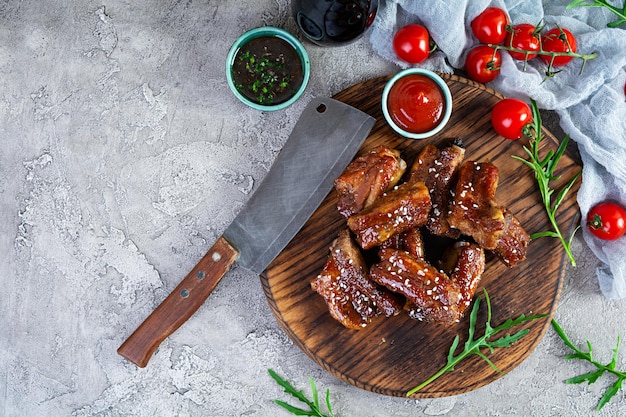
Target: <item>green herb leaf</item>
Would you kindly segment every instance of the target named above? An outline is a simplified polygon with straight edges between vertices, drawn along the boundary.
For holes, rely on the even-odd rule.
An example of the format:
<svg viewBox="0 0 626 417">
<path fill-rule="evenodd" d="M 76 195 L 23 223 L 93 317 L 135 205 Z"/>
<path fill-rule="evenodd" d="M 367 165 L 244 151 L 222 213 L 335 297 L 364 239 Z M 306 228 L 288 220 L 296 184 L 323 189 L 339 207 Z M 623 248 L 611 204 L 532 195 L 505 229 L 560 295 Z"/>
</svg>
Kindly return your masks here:
<svg viewBox="0 0 626 417">
<path fill-rule="evenodd" d="M 551 325 L 567 347 L 571 349 L 575 353 L 566 355 L 564 359 L 577 359 L 586 361 L 595 366 L 596 371 L 586 373 L 567 379 L 565 382 L 569 384 L 579 384 L 585 382 L 589 384 L 595 383 L 604 373 L 610 374 L 617 378 L 614 384 L 607 389 L 602 396 L 596 408 L 598 410 L 602 409 L 622 388 L 623 381 L 626 379 L 626 372 L 615 371 L 620 343 L 620 338 L 618 335 L 617 345 L 613 352 L 611 361 L 608 365 L 604 365 L 594 360 L 592 354 L 592 346 L 590 342 L 586 341 L 588 351 L 584 352 L 572 343 L 567 336 L 560 325 L 553 319 Z"/>
<path fill-rule="evenodd" d="M 424 382 L 407 392 L 407 396 L 411 396 L 444 374 L 449 371 L 453 371 L 455 366 L 468 356 L 474 354 L 480 357 L 490 365 L 495 371 L 500 372 L 496 365 L 480 350 L 485 348 L 492 352 L 495 348 L 502 347 L 508 347 L 515 342 L 528 333 L 528 329 L 522 330 L 512 335 L 508 334 L 493 341 L 489 340 L 502 331 L 507 330 L 524 323 L 541 318 L 546 317 L 546 315 L 537 315 L 529 316 L 521 315 L 515 319 L 509 319 L 497 327 L 493 328 L 491 324 L 492 313 L 490 300 L 487 290 L 483 290 L 484 295 L 487 307 L 487 320 L 484 334 L 476 339 L 474 339 L 476 332 L 476 326 L 481 297 L 479 296 L 474 303 L 470 316 L 470 325 L 468 333 L 468 339 L 462 352 L 455 356 L 455 352 L 459 344 L 459 337 L 457 334 L 452 343 L 447 359 L 447 364 Z"/>
<path fill-rule="evenodd" d="M 625 23 L 626 23 L 626 0 L 621 8 L 611 4 L 606 0 L 591 0 L 590 3 L 585 0 L 575 0 L 566 5 L 566 11 L 575 7 L 601 7 L 605 8 L 609 10 L 618 17 L 618 20 L 608 23 L 606 27 L 615 28 Z"/>
<path fill-rule="evenodd" d="M 458 335 L 456 335 L 451 346 L 449 350 L 448 358 L 448 362 L 451 362 L 454 358 L 454 353 L 456 350 L 458 346 L 460 339 Z M 453 370 L 453 369 L 454 368 L 450 369 Z"/>
<path fill-rule="evenodd" d="M 563 236 L 556 219 L 556 214 L 559 207 L 565 196 L 572 188 L 583 171 L 580 171 L 570 180 L 566 186 L 561 189 L 554 200 L 552 198 L 555 190 L 550 188 L 551 182 L 560 179 L 553 174 L 556 169 L 559 161 L 565 152 L 570 137 L 566 135 L 559 145 L 556 151 L 551 150 L 547 152 L 546 156 L 542 158 L 539 154 L 539 145 L 543 139 L 541 117 L 538 106 L 535 101 L 531 99 L 531 107 L 533 118 L 532 124 L 527 131 L 530 136 L 530 148 L 524 147 L 525 152 L 530 156 L 528 160 L 515 156 L 513 158 L 522 162 L 533 170 L 537 181 L 544 206 L 552 227 L 552 231 L 544 231 L 533 234 L 530 238 L 545 237 L 555 237 L 559 239 L 573 267 L 577 265 L 571 250 L 571 243 L 574 235 L 578 228 L 573 231 L 571 236 L 567 239 Z"/>
<path fill-rule="evenodd" d="M 568 384 L 579 384 L 585 382 L 589 384 L 594 383 L 599 377 L 603 375 L 604 371 L 605 370 L 598 370 L 600 371 L 591 372 L 567 379 L 566 382 Z"/>
<path fill-rule="evenodd" d="M 312 392 L 314 403 L 316 409 L 319 409 L 319 401 L 317 388 L 315 383 L 312 377 L 309 377 L 309 380 Z"/>
<path fill-rule="evenodd" d="M 599 410 L 604 407 L 605 404 L 609 402 L 612 397 L 616 395 L 620 389 L 621 391 L 623 378 L 619 378 L 613 385 L 607 389 L 601 398 L 597 406 L 597 410 Z"/>
<path fill-rule="evenodd" d="M 308 410 L 296 407 L 280 400 L 275 400 L 274 402 L 291 413 L 298 416 L 330 417 L 334 417 L 330 403 L 330 391 L 326 390 L 326 404 L 329 414 L 323 414 L 320 409 L 318 391 L 313 378 L 309 378 L 313 399 L 312 401 L 305 396 L 302 390 L 297 390 L 291 383 L 279 376 L 276 372 L 269 368 L 268 370 L 269 375 L 277 382 L 279 386 L 283 387 L 285 392 L 298 400 L 308 406 Z"/>
</svg>

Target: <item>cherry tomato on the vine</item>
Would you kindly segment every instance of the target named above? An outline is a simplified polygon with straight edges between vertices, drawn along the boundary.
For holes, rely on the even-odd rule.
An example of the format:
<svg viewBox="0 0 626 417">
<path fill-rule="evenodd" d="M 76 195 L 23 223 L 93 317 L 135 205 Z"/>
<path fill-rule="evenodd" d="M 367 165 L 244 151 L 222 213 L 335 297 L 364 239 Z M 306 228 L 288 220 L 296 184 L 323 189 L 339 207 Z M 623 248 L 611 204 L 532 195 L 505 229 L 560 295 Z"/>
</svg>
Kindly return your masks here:
<svg viewBox="0 0 626 417">
<path fill-rule="evenodd" d="M 473 80 L 482 83 L 486 83 L 494 80 L 500 74 L 501 60 L 501 56 L 500 52 L 486 45 L 479 45 L 469 52 L 466 58 L 465 65 L 465 69 L 469 77 Z"/>
<path fill-rule="evenodd" d="M 424 26 L 417 24 L 409 24 L 398 30 L 394 36 L 393 43 L 393 48 L 399 59 L 411 64 L 420 63 L 429 57 L 430 51 L 430 43 L 429 32 Z"/>
<path fill-rule="evenodd" d="M 491 116 L 492 125 L 498 134 L 508 139 L 515 140 L 523 136 L 525 126 L 532 122 L 532 112 L 530 106 L 525 102 L 519 99 L 513 98 L 506 98 L 497 103 L 492 109 Z"/>
<path fill-rule="evenodd" d="M 536 30 L 536 27 L 530 24 L 524 23 L 513 26 L 512 31 L 507 33 L 504 43 L 503 45 L 530 52 L 527 56 L 525 52 L 509 51 L 509 53 L 514 59 L 519 60 L 532 59 L 537 56 L 536 52 L 540 50 L 540 37 Z"/>
<path fill-rule="evenodd" d="M 499 44 L 503 42 L 507 34 L 506 27 L 509 23 L 508 17 L 505 11 L 496 7 L 488 7 L 471 21 L 471 25 L 472 31 L 475 36 L 480 42 L 488 44 Z"/>
<path fill-rule="evenodd" d="M 586 224 L 590 232 L 595 236 L 604 240 L 614 240 L 619 238 L 626 233 L 626 210 L 619 204 L 608 201 L 598 203 L 598 204 L 591 208 L 586 219 Z"/>
<path fill-rule="evenodd" d="M 568 29 L 558 27 L 548 31 L 541 36 L 543 50 L 550 52 L 576 52 L 577 48 L 576 38 L 574 36 Z M 562 66 L 572 61 L 573 57 L 571 56 L 556 56 L 553 61 L 551 55 L 541 55 L 540 57 L 547 65 L 552 61 L 552 66 Z"/>
</svg>

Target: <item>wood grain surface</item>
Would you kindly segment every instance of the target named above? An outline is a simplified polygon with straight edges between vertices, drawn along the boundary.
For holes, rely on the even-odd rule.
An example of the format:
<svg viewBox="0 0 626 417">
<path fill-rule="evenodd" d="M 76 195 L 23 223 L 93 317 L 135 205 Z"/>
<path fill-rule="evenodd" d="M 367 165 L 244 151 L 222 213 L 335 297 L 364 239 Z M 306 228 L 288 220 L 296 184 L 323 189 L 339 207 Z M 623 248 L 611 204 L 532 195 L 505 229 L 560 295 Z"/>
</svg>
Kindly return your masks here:
<svg viewBox="0 0 626 417">
<path fill-rule="evenodd" d="M 445 365 L 449 348 L 456 334 L 461 336 L 461 344 L 465 343 L 469 324 L 467 316 L 456 325 L 428 324 L 411 319 L 404 313 L 392 318 L 378 318 L 365 329 L 358 331 L 345 329 L 329 315 L 323 299 L 310 288 L 310 281 L 320 273 L 328 255 L 329 246 L 346 222 L 336 210 L 337 195 L 332 191 L 297 235 L 260 277 L 272 310 L 281 326 L 294 342 L 314 361 L 334 376 L 360 388 L 391 396 L 405 396 L 408 391 L 425 380 Z M 500 178 L 497 200 L 513 211 L 530 234 L 549 229 L 549 222 L 544 210 L 533 172 L 511 155 L 527 158 L 521 146 L 529 144 L 527 140 L 511 141 L 498 136 L 490 125 L 490 108 L 503 97 L 483 85 L 455 75 L 443 75 L 453 94 L 453 111 L 449 124 L 437 135 L 423 140 L 410 140 L 397 135 L 384 121 L 380 106 L 380 99 L 384 85 L 390 76 L 375 78 L 353 86 L 333 97 L 352 105 L 378 119 L 360 152 L 364 152 L 380 144 L 386 144 L 400 150 L 408 164 L 412 163 L 417 153 L 428 143 L 442 145 L 457 137 L 463 139 L 466 149 L 466 160 L 490 161 L 500 168 Z M 477 295 L 487 288 L 491 300 L 494 326 L 521 314 L 548 314 L 546 318 L 526 324 L 531 331 L 512 347 L 499 349 L 488 356 L 502 372 L 497 372 L 475 354 L 418 393 L 413 397 L 438 397 L 454 395 L 477 389 L 501 377 L 521 363 L 537 345 L 547 330 L 561 291 L 567 258 L 557 239 L 545 237 L 531 241 L 528 250 L 528 260 L 513 268 L 508 268 L 496 259 L 489 259 Z M 562 203 L 557 219 L 565 233 L 569 234 L 578 220 L 578 207 L 575 199 L 578 183 Z M 556 172 L 563 178 L 556 188 L 567 182 L 580 168 L 570 156 L 564 155 Z M 556 137 L 544 130 L 543 153 L 558 146 Z M 486 318 L 485 302 L 478 317 L 483 329 Z"/>
</svg>

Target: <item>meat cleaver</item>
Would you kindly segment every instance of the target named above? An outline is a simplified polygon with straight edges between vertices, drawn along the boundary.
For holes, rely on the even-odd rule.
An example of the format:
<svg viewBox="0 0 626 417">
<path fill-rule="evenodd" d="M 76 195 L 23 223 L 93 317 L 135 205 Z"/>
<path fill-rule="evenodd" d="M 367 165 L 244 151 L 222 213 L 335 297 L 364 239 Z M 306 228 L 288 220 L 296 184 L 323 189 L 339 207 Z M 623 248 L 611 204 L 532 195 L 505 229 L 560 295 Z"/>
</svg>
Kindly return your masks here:
<svg viewBox="0 0 626 417">
<path fill-rule="evenodd" d="M 241 266 L 260 274 L 284 248 L 301 228 L 332 189 L 334 179 L 340 175 L 354 157 L 375 123 L 374 118 L 344 103 L 328 98 L 315 98 L 305 108 L 283 148 L 280 152 L 267 175 L 234 220 L 199 262 L 173 291 L 146 319 L 118 349 L 119 354 L 140 367 L 144 367 L 161 342 L 179 328 L 199 308 L 236 260 Z"/>
</svg>

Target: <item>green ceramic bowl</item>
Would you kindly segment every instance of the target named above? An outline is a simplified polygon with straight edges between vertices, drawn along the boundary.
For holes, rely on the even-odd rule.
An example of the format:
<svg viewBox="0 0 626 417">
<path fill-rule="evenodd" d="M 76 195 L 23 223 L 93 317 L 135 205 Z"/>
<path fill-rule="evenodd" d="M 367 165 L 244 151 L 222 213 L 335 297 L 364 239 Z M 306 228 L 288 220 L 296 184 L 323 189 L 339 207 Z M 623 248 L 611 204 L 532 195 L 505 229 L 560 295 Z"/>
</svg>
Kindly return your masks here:
<svg viewBox="0 0 626 417">
<path fill-rule="evenodd" d="M 267 111 L 279 110 L 289 106 L 301 96 L 306 88 L 310 75 L 310 64 L 307 51 L 299 40 L 284 29 L 270 26 L 266 26 L 253 29 L 240 36 L 231 47 L 227 56 L 226 65 L 226 75 L 229 86 L 234 95 L 243 103 L 258 110 Z M 301 66 L 301 80 L 298 84 L 292 81 L 290 86 L 288 84 L 292 78 L 285 78 L 281 75 L 277 76 L 277 71 L 283 71 L 277 67 L 268 72 L 265 68 L 274 65 L 279 65 L 277 60 L 272 57 L 266 62 L 267 66 L 262 66 L 261 60 L 258 55 L 246 52 L 254 43 L 265 42 L 270 42 L 272 38 L 279 38 L 275 41 L 280 43 L 287 53 L 285 56 L 293 55 L 293 59 L 286 59 L 287 64 L 292 63 L 295 59 L 299 59 Z M 286 89 L 281 92 L 288 96 L 275 101 L 267 90 L 277 88 L 275 83 L 287 85 Z M 243 82 L 239 76 L 244 73 L 249 77 L 257 77 L 253 83 L 250 78 Z M 242 65 L 248 65 L 248 70 L 242 70 Z M 259 38 L 265 38 L 253 43 L 249 42 Z M 275 81 L 267 81 L 270 76 Z"/>
</svg>

